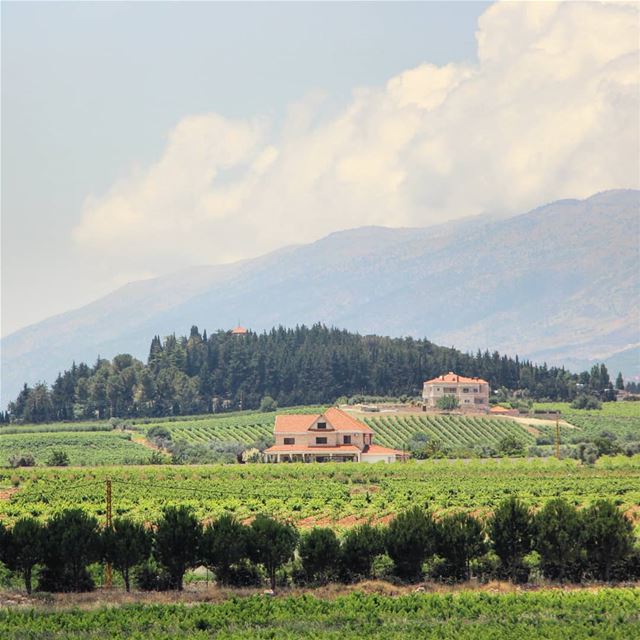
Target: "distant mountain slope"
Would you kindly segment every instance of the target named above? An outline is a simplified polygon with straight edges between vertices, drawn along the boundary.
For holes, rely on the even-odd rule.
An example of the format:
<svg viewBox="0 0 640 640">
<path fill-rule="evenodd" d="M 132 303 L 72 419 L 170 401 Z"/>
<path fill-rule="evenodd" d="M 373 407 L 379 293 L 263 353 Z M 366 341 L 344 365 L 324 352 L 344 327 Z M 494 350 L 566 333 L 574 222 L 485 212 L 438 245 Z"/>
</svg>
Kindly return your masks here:
<svg viewBox="0 0 640 640">
<path fill-rule="evenodd" d="M 98 354 L 106 358 L 123 351 L 144 358 L 152 335 L 187 331 L 192 324 L 209 330 L 236 325 L 238 320 L 255 330 L 320 321 L 364 333 L 425 336 L 437 343 L 469 350 L 490 348 L 547 362 L 583 367 L 591 361 L 614 359 L 628 376 L 640 374 L 640 278 L 638 244 L 640 233 L 640 191 L 619 190 L 601 193 L 587 199 L 558 201 L 508 220 L 474 219 L 422 229 L 393 229 L 369 227 L 335 233 L 312 244 L 287 248 L 256 259 L 229 265 L 194 267 L 165 277 L 132 283 L 93 303 L 26 328 L 2 339 L 2 404 L 13 398 L 23 381 L 51 380 L 74 360 L 93 361 Z"/>
</svg>

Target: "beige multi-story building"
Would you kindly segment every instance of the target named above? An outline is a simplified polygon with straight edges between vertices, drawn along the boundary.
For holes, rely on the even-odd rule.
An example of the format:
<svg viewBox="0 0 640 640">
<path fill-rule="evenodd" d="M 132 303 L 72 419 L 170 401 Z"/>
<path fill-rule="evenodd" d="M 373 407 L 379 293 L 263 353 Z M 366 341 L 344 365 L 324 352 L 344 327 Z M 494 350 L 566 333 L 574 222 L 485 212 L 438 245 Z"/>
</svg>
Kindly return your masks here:
<svg viewBox="0 0 640 640">
<path fill-rule="evenodd" d="M 453 395 L 458 399 L 459 408 L 464 411 L 477 411 L 481 412 L 488 411 L 490 387 L 486 380 L 478 378 L 471 378 L 462 376 L 450 372 L 424 382 L 422 395 L 424 408 L 438 409 L 438 401 L 442 396 Z"/>
<path fill-rule="evenodd" d="M 406 456 L 402 451 L 373 444 L 374 432 L 370 427 L 337 408 L 331 408 L 321 414 L 293 414 L 276 416 L 274 432 L 276 444 L 265 450 L 266 462 L 323 462 L 332 461 L 393 462 Z"/>
</svg>

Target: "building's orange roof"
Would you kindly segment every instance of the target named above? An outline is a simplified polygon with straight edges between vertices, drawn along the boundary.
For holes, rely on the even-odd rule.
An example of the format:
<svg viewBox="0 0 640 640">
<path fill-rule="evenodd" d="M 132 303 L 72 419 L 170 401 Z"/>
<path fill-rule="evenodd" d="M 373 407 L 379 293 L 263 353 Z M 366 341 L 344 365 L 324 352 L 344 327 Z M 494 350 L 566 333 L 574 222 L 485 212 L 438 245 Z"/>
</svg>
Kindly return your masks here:
<svg viewBox="0 0 640 640">
<path fill-rule="evenodd" d="M 323 414 L 331 425 L 338 431 L 349 432 L 374 433 L 370 427 L 354 418 L 338 408 L 332 407 L 327 410 Z"/>
<path fill-rule="evenodd" d="M 336 432 L 343 432 L 374 433 L 371 428 L 355 419 L 339 409 L 335 408 L 330 408 L 322 414 L 287 414 L 277 415 L 276 418 L 274 432 L 282 434 L 287 433 L 303 433 L 309 430 L 313 423 L 323 416 Z"/>
<path fill-rule="evenodd" d="M 442 375 L 427 381 L 426 380 L 424 384 L 446 383 L 463 383 L 488 384 L 484 379 L 473 377 L 473 378 L 461 376 L 450 371 L 449 373 Z"/>
<path fill-rule="evenodd" d="M 381 446 L 375 444 L 371 444 L 366 447 L 363 451 L 363 455 L 371 454 L 374 455 L 389 455 L 393 454 L 398 455 L 408 455 L 408 453 L 398 450 Z"/>
<path fill-rule="evenodd" d="M 490 413 L 497 413 L 495 414 L 504 413 L 510 413 L 511 410 L 501 406 L 496 405 L 490 408 Z"/>
<path fill-rule="evenodd" d="M 242 336 L 246 333 L 249 333 L 249 329 L 245 329 L 245 328 L 238 325 L 235 329 L 231 329 L 231 333 L 235 336 Z"/>
<path fill-rule="evenodd" d="M 308 453 L 327 454 L 339 452 L 340 453 L 358 453 L 360 452 L 359 448 L 354 445 L 337 445 L 333 446 L 321 445 L 316 446 L 302 445 L 275 445 L 265 450 L 265 453 Z"/>
<path fill-rule="evenodd" d="M 285 414 L 283 415 L 277 415 L 275 421 L 275 427 L 274 431 L 277 433 L 302 433 L 308 431 L 311 426 L 320 416 L 320 414 Z"/>
</svg>

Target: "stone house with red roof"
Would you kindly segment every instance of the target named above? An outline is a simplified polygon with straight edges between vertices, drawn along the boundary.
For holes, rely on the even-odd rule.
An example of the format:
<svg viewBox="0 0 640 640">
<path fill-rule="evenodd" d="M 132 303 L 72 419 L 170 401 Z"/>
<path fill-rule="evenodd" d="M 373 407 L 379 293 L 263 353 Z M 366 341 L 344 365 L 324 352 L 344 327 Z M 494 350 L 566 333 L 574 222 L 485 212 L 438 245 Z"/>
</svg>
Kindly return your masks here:
<svg viewBox="0 0 640 640">
<path fill-rule="evenodd" d="M 489 411 L 489 398 L 490 388 L 488 382 L 480 378 L 461 376 L 452 372 L 440 376 L 424 382 L 422 396 L 424 409 L 438 409 L 438 399 L 446 395 L 454 395 L 458 400 L 460 409 L 464 411 L 485 412 Z"/>
<path fill-rule="evenodd" d="M 370 427 L 337 408 L 331 408 L 321 414 L 286 414 L 276 416 L 274 432 L 276 444 L 265 450 L 266 462 L 325 462 L 329 461 L 344 462 L 393 462 L 406 456 L 402 451 L 373 444 L 374 432 Z"/>
</svg>

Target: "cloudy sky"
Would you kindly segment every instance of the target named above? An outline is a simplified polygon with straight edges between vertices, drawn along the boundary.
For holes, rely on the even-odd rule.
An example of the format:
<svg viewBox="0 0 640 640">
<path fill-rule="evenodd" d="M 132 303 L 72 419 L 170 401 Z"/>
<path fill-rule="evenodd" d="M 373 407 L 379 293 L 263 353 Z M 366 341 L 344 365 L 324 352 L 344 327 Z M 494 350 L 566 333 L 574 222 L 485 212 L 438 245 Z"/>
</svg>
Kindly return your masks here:
<svg viewBox="0 0 640 640">
<path fill-rule="evenodd" d="M 128 281 L 150 277 L 190 265 L 223 262 L 252 257 L 287 244 L 312 241 L 332 231 L 365 225 L 424 226 L 470 215 L 519 213 L 554 199 L 587 196 L 604 189 L 640 186 L 638 110 L 640 106 L 639 5 L 632 3 L 356 3 L 351 4 L 3 3 L 2 8 L 2 336 L 49 316 L 89 302 Z"/>
</svg>

